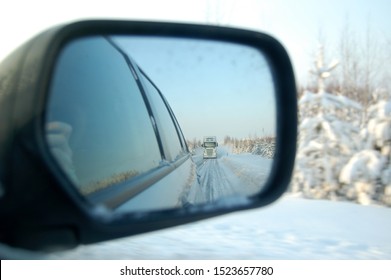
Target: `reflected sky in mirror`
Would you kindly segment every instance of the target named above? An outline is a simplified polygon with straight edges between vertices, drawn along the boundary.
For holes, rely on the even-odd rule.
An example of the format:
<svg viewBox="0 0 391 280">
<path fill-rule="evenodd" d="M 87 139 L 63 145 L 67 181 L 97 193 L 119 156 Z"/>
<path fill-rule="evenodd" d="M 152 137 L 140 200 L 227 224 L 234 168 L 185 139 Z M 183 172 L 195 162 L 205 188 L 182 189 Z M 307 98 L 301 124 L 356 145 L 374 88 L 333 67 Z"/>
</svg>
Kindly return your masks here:
<svg viewBox="0 0 391 280">
<path fill-rule="evenodd" d="M 274 136 L 276 123 L 274 88 L 270 68 L 264 56 L 257 50 L 248 46 L 229 43 L 194 39 L 133 36 L 129 37 L 118 37 L 110 37 L 128 55 L 142 68 L 162 92 L 172 108 L 182 128 L 186 139 L 200 139 L 207 134 L 217 136 L 218 141 L 222 141 L 225 136 L 229 136 L 241 139 L 251 137 Z"/>
</svg>

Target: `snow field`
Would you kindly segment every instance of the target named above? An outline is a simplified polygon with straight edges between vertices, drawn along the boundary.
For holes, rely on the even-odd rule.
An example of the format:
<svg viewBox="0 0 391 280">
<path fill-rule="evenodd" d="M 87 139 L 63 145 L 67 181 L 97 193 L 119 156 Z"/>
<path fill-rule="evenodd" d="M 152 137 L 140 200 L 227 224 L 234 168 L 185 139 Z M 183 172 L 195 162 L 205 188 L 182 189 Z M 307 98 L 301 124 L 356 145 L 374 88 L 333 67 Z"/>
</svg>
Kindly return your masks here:
<svg viewBox="0 0 391 280">
<path fill-rule="evenodd" d="M 391 259 L 391 209 L 377 206 L 363 206 L 351 203 L 303 199 L 289 195 L 270 206 L 259 209 L 231 214 L 191 224 L 132 237 L 86 246 L 81 246 L 73 251 L 50 254 L 46 256 L 51 259 L 289 259 Z"/>
</svg>

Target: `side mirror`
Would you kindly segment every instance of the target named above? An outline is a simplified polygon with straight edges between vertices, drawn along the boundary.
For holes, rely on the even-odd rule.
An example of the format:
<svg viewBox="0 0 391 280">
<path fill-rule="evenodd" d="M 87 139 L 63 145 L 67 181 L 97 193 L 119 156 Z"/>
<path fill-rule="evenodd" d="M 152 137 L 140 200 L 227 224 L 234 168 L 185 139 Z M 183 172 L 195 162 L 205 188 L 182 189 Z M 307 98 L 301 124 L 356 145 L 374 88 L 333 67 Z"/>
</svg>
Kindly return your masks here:
<svg viewBox="0 0 391 280">
<path fill-rule="evenodd" d="M 294 164 L 297 122 L 295 81 L 289 57 L 280 43 L 270 36 L 262 33 L 231 28 L 185 24 L 117 21 L 83 21 L 51 29 L 37 36 L 20 48 L 0 65 L 0 113 L 2 120 L 0 127 L 0 242 L 13 246 L 36 250 L 60 249 L 122 237 L 178 225 L 236 211 L 264 206 L 278 199 L 287 189 Z M 251 184 L 246 179 L 225 189 L 222 177 L 209 180 L 219 166 L 225 165 L 223 172 L 233 174 L 245 161 L 248 154 L 255 155 L 256 170 L 242 176 L 252 177 Z M 261 154 L 263 137 L 275 139 L 274 158 L 267 158 Z M 211 133 L 214 140 L 200 144 L 204 136 Z M 224 139 L 219 148 L 216 140 Z M 226 157 L 232 153 L 236 157 Z"/>
</svg>

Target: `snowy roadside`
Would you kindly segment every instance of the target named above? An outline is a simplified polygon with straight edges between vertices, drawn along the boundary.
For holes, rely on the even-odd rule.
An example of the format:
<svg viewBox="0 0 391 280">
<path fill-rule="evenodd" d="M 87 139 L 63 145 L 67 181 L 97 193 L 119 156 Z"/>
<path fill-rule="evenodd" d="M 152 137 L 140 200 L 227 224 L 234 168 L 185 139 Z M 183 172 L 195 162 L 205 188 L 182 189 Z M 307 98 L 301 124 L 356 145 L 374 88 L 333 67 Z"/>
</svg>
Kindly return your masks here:
<svg viewBox="0 0 391 280">
<path fill-rule="evenodd" d="M 242 182 L 239 186 L 241 186 L 242 190 L 248 195 L 252 195 L 260 191 L 260 187 L 264 186 L 268 178 L 270 173 L 273 160 L 269 159 L 256 155 L 247 153 L 245 154 L 231 154 L 222 158 L 222 163 L 228 168 L 226 174 L 233 173 L 236 177 L 241 178 Z"/>
<path fill-rule="evenodd" d="M 338 202 L 319 200 L 308 200 L 291 196 L 286 196 L 276 203 L 266 208 L 236 213 L 192 224 L 133 237 L 87 246 L 82 246 L 72 251 L 47 255 L 50 259 L 391 259 L 391 209 L 377 206 L 363 206 L 346 202 Z"/>
</svg>

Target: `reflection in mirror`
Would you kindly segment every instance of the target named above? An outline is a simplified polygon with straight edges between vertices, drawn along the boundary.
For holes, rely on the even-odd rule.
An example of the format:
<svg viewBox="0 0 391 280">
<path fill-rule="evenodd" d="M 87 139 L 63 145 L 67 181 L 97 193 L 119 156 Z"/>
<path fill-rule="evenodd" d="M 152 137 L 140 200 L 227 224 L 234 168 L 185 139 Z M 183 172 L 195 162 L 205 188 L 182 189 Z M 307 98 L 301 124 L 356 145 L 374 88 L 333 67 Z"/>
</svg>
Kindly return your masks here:
<svg viewBox="0 0 391 280">
<path fill-rule="evenodd" d="M 174 208 L 214 202 L 227 198 L 237 198 L 253 195 L 261 191 L 270 173 L 274 152 L 276 125 L 276 106 L 274 88 L 271 70 L 264 55 L 252 47 L 226 42 L 194 39 L 138 36 L 94 36 L 76 40 L 67 44 L 58 57 L 51 83 L 46 113 L 46 140 L 54 160 L 82 195 L 93 203 L 102 204 L 118 211 L 138 211 Z"/>
</svg>

